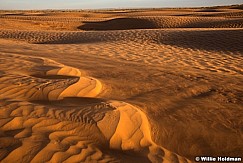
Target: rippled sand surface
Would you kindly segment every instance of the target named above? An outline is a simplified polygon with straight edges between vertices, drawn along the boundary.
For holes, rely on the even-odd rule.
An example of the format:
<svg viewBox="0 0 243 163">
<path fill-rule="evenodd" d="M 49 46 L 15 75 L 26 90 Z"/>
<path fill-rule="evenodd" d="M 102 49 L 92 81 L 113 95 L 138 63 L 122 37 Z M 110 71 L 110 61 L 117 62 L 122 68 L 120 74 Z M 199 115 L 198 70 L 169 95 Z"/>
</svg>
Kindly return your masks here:
<svg viewBox="0 0 243 163">
<path fill-rule="evenodd" d="M 240 157 L 243 152 L 243 57 L 243 11 L 239 8 L 224 7 L 212 9 L 170 9 L 74 11 L 0 11 L 0 162 L 6 163 L 15 162 L 107 162 L 192 162 L 196 156 L 231 156 Z"/>
</svg>

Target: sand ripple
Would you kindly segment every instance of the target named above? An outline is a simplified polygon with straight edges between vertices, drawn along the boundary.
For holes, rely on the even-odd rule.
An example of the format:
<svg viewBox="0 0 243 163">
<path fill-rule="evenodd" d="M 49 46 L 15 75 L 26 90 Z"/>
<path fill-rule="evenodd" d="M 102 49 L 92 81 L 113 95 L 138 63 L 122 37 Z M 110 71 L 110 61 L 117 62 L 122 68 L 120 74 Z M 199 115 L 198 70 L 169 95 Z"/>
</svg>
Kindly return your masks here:
<svg viewBox="0 0 243 163">
<path fill-rule="evenodd" d="M 6 163 L 13 162 L 151 162 L 191 162 L 178 154 L 193 159 L 197 155 L 229 154 L 235 155 L 241 153 L 242 117 L 241 112 L 243 61 L 242 53 L 243 23 L 242 5 L 237 6 L 189 9 L 156 9 L 80 11 L 0 11 L 0 110 L 0 162 Z"/>
<path fill-rule="evenodd" d="M 23 55 L 15 54 L 1 53 L 0 58 L 1 58 L 0 99 L 0 135 L 1 133 L 0 158 L 1 162 L 87 162 L 95 161 L 106 162 L 132 162 L 136 161 L 147 162 L 188 162 L 188 160 L 177 155 L 154 143 L 151 137 L 150 123 L 147 117 L 139 108 L 124 102 L 100 100 L 95 98 L 102 90 L 102 84 L 96 79 L 87 76 L 83 76 L 82 72 L 75 68 L 63 65 L 54 61 L 48 59 L 36 57 L 28 57 Z M 86 100 L 85 104 L 80 104 L 79 101 L 90 96 L 91 100 Z M 51 105 L 47 101 L 57 101 Z"/>
</svg>

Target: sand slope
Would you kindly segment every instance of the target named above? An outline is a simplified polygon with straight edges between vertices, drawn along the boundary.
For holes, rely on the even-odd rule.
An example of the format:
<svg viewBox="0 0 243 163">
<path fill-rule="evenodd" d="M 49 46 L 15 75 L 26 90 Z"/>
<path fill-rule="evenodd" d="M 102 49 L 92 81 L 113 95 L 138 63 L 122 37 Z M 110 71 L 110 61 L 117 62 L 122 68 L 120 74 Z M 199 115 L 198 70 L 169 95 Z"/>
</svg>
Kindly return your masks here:
<svg viewBox="0 0 243 163">
<path fill-rule="evenodd" d="M 68 97 L 72 98 L 77 97 L 94 97 L 101 92 L 102 86 L 98 80 L 88 77 L 82 77 L 82 73 L 77 69 L 60 64 L 48 59 L 32 57 L 26 57 L 22 55 L 1 53 L 1 83 L 0 87 L 1 99 L 1 162 L 10 162 L 14 161 L 21 162 L 60 162 L 103 161 L 103 162 L 120 160 L 133 162 L 134 160 L 158 162 L 166 161 L 187 162 L 187 160 L 157 145 L 152 141 L 150 132 L 150 125 L 146 116 L 141 110 L 127 103 L 115 101 L 106 101 L 92 104 L 56 107 L 52 106 L 38 105 L 26 101 L 39 101 L 62 100 Z M 132 152 L 134 156 L 121 156 L 128 151 Z M 15 62 L 14 67 L 11 66 L 11 61 Z M 77 102 L 80 99 L 76 98 Z"/>
<path fill-rule="evenodd" d="M 0 37 L 8 39 L 23 40 L 31 43 L 40 44 L 64 44 L 66 48 L 59 46 L 62 50 L 74 49 L 76 51 L 81 51 L 84 53 L 92 53 L 88 48 L 94 48 L 93 44 L 95 43 L 99 52 L 98 54 L 106 56 L 108 55 L 113 57 L 131 61 L 142 62 L 149 64 L 165 64 L 168 66 L 192 66 L 199 69 L 209 70 L 215 72 L 224 72 L 234 74 L 242 74 L 243 70 L 241 64 L 242 60 L 241 55 L 243 48 L 241 45 L 241 39 L 243 36 L 243 29 L 220 29 L 216 30 L 210 29 L 186 29 L 172 30 L 134 30 L 116 31 L 88 32 L 50 32 L 22 31 L 0 30 Z M 134 53 L 134 48 L 139 49 L 139 54 Z M 122 48 L 127 45 L 129 45 L 126 49 Z M 115 54 L 113 49 L 117 49 Z M 94 55 L 96 54 L 94 50 Z"/>
<path fill-rule="evenodd" d="M 1 98 L 8 98 L 26 100 L 56 100 L 61 99 L 64 97 L 93 97 L 100 93 L 102 88 L 101 83 L 97 80 L 93 78 L 87 77 L 82 77 L 81 72 L 77 69 L 70 67 L 64 66 L 60 64 L 56 64 L 52 61 L 47 59 L 39 58 L 29 58 L 17 55 L 9 54 L 1 54 L 1 58 L 2 62 L 7 64 L 1 66 L 2 73 L 1 76 Z M 60 80 L 54 80 L 56 76 L 60 76 Z M 15 63 L 13 68 L 11 65 L 13 64 L 12 59 Z M 65 79 L 71 76 L 74 78 Z M 6 75 L 6 71 L 11 72 Z M 53 78 L 52 80 L 47 78 Z"/>
</svg>

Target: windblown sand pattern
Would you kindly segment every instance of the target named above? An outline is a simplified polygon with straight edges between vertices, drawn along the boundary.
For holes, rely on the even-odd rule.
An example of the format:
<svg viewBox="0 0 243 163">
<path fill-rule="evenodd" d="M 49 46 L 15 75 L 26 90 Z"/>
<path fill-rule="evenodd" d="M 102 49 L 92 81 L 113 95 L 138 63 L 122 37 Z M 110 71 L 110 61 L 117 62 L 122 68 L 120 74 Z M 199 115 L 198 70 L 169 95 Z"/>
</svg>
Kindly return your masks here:
<svg viewBox="0 0 243 163">
<path fill-rule="evenodd" d="M 216 156 L 220 155 L 240 157 L 243 151 L 243 143 L 242 139 L 243 127 L 243 89 L 242 85 L 243 79 L 243 41 L 243 23 L 242 10 L 238 8 L 220 8 L 128 10 L 70 11 L 0 11 L 0 162 L 134 162 L 191 162 L 195 156 Z"/>
<path fill-rule="evenodd" d="M 100 93 L 102 88 L 101 84 L 98 80 L 88 77 L 82 77 L 81 72 L 77 69 L 59 64 L 47 59 L 39 58 L 28 58 L 21 56 L 17 55 L 13 55 L 1 54 L 1 61 L 6 64 L 1 65 L 1 69 L 3 73 L 1 77 L 1 98 L 9 98 L 25 100 L 57 100 L 62 99 L 65 97 L 93 97 Z M 10 74 L 6 74 L 3 72 L 10 72 Z M 66 79 L 69 76 L 74 78 Z M 55 78 L 57 75 L 57 80 L 54 80 Z M 47 79 L 53 77 L 54 79 Z M 58 79 L 59 75 L 61 79 Z M 10 61 L 16 62 L 14 63 Z M 10 65 L 14 64 L 14 66 Z"/>
<path fill-rule="evenodd" d="M 77 69 L 60 64 L 48 59 L 40 58 L 26 57 L 22 55 L 9 54 L 1 53 L 1 82 L 0 86 L 1 94 L 1 158 L 2 162 L 10 162 L 14 161 L 23 162 L 79 162 L 100 161 L 107 162 L 114 161 L 116 162 L 122 153 L 131 150 L 135 158 L 126 156 L 120 160 L 127 161 L 132 161 L 137 159 L 143 162 L 147 160 L 153 162 L 172 161 L 187 162 L 187 160 L 155 144 L 151 138 L 150 125 L 146 116 L 142 111 L 135 107 L 124 102 L 112 101 L 107 101 L 86 105 L 56 107 L 52 106 L 37 105 L 27 101 L 44 101 L 63 100 L 68 97 L 72 98 L 77 97 L 94 97 L 101 92 L 102 86 L 100 82 L 93 78 L 82 76 L 82 73 Z M 111 151 L 118 150 L 118 154 Z"/>
</svg>

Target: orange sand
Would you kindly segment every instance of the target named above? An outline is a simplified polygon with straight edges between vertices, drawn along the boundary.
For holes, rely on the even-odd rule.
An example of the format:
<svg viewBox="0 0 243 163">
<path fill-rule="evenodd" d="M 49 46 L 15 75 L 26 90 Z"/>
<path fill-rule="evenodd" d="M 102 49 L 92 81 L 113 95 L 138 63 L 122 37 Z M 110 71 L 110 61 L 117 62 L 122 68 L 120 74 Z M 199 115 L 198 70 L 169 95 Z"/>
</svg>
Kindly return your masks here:
<svg viewBox="0 0 243 163">
<path fill-rule="evenodd" d="M 77 11 L 67 12 L 51 11 L 0 11 L 0 18 L 0 162 L 8 162 L 153 162 L 189 162 L 194 160 L 195 156 L 231 156 L 240 157 L 243 152 L 243 96 L 243 45 L 243 13 L 241 9 L 221 7 L 213 9 L 176 9 L 89 11 Z"/>
</svg>

